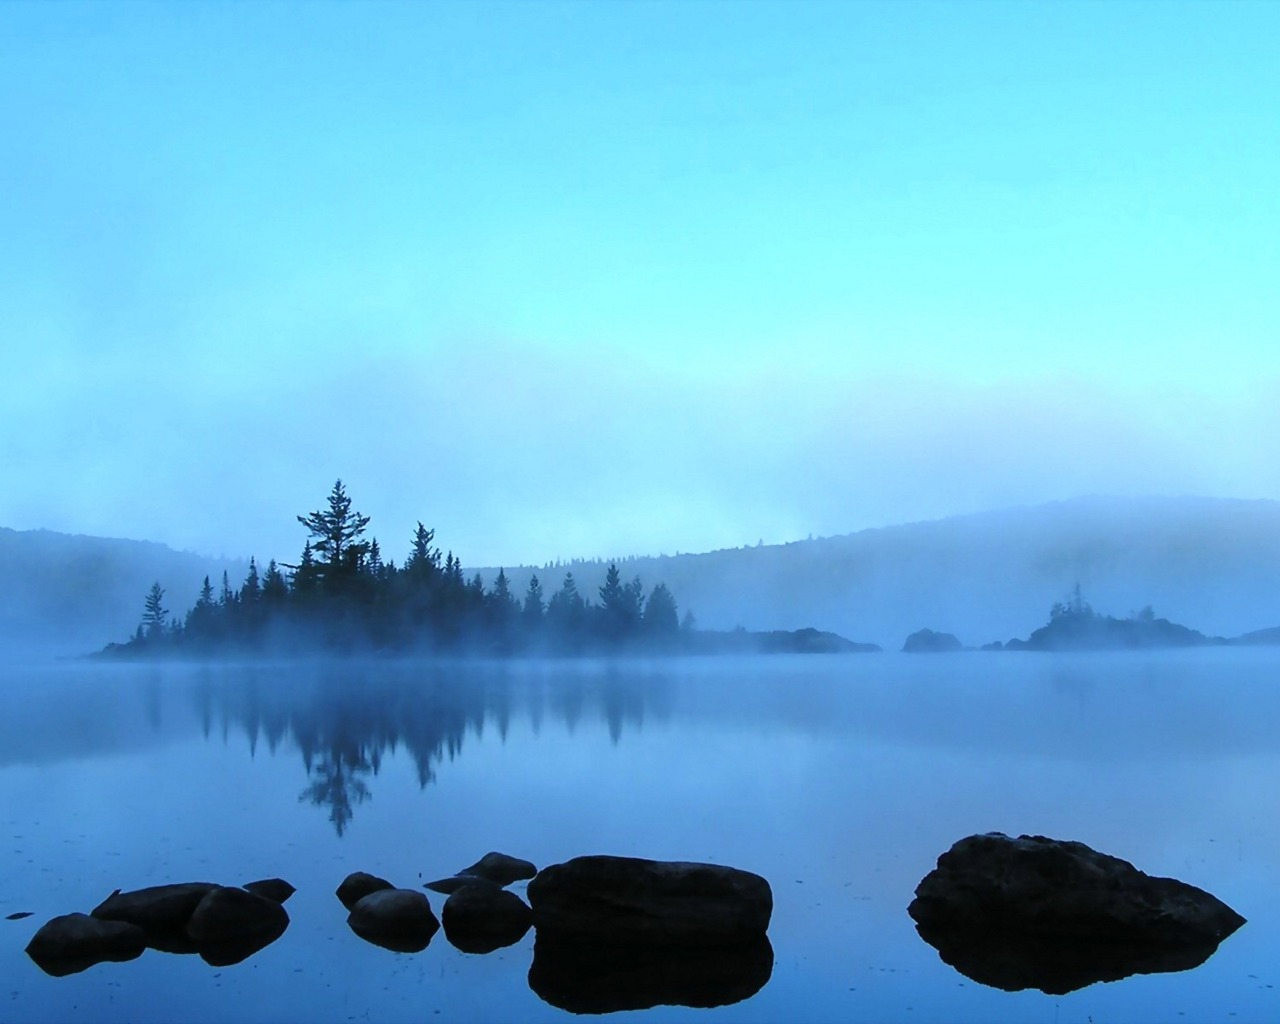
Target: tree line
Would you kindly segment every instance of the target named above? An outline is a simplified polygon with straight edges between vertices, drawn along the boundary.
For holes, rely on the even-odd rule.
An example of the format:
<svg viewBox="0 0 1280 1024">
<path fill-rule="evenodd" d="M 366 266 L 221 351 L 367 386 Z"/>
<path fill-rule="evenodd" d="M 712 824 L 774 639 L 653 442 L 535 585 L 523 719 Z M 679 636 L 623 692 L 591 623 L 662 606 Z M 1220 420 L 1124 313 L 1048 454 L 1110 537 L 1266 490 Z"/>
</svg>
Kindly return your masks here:
<svg viewBox="0 0 1280 1024">
<path fill-rule="evenodd" d="M 357 652 L 382 650 L 430 653 L 531 654 L 578 654 L 675 649 L 693 623 L 690 615 L 682 628 L 673 594 L 660 582 L 646 596 L 639 577 L 625 583 L 612 563 L 595 602 L 579 593 L 571 571 L 550 596 L 535 575 L 522 598 L 512 593 L 504 569 L 487 590 L 478 571 L 467 580 L 458 557 L 435 546 L 435 532 L 418 522 L 402 566 L 383 558 L 377 538 L 364 539 L 370 518 L 355 511 L 340 478 L 335 483 L 323 508 L 295 518 L 309 533 L 297 563 L 280 565 L 273 558 L 261 572 L 254 558 L 242 586 L 234 590 L 225 572 L 217 592 L 206 575 L 196 603 L 180 619 L 164 606 L 165 590 L 157 580 L 146 596 L 141 622 L 129 643 L 108 645 L 111 653 Z"/>
</svg>

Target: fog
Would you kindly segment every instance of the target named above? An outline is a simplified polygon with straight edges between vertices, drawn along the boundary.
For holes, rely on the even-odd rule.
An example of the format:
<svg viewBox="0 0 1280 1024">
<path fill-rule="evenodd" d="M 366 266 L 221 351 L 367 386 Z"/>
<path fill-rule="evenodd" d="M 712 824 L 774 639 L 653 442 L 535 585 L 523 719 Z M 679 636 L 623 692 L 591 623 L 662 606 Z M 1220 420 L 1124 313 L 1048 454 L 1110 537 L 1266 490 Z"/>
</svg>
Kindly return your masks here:
<svg viewBox="0 0 1280 1024">
<path fill-rule="evenodd" d="M 1027 9 L 759 3 L 729 19 L 713 5 L 463 5 L 112 10 L 91 5 L 7 6 L 0 13 L 0 236 L 4 353 L 0 525 L 152 540 L 206 556 L 293 560 L 302 542 L 295 523 L 340 475 L 394 556 L 421 519 L 470 567 L 697 551 L 804 538 L 1091 494 L 1279 498 L 1275 268 L 1277 156 L 1268 100 L 1280 86 L 1267 41 L 1279 27 L 1273 5 L 1163 9 L 1137 5 Z"/>
</svg>

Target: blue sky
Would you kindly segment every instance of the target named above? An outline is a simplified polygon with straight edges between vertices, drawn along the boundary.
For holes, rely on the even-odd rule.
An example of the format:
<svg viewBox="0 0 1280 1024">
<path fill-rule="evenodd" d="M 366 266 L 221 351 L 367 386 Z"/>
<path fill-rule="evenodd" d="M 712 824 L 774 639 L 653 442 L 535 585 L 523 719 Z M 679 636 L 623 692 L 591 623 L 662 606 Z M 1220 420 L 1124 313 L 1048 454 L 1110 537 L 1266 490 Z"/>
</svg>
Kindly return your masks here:
<svg viewBox="0 0 1280 1024">
<path fill-rule="evenodd" d="M 1280 498 L 1280 112 L 1280 4 L 661 3 L 628 4 L 6 4 L 0 7 L 0 441 L 6 451 L 0 525 L 151 538 L 198 551 L 292 558 L 304 537 L 292 516 L 316 506 L 341 475 L 390 554 L 399 557 L 418 518 L 470 564 L 694 550 L 792 538 L 1086 493 L 1201 494 Z"/>
</svg>

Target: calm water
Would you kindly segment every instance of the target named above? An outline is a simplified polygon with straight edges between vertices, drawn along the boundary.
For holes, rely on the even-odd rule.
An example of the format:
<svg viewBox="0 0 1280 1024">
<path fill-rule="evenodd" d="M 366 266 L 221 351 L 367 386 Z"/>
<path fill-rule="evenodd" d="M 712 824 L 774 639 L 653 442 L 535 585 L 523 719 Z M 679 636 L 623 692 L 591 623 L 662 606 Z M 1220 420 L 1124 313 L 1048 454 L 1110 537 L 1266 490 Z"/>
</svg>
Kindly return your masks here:
<svg viewBox="0 0 1280 1024">
<path fill-rule="evenodd" d="M 1280 652 L 1214 651 L 1134 656 L 894 655 L 471 667 L 390 664 L 226 669 L 56 666 L 8 670 L 0 742 L 0 915 L 32 910 L 30 919 L 0 922 L 0 1021 L 344 1021 L 561 1020 L 570 1018 L 528 988 L 534 936 L 486 957 L 458 953 L 439 932 L 424 953 L 395 955 L 353 936 L 332 890 L 350 870 L 369 870 L 407 888 L 454 871 L 494 848 L 546 865 L 588 852 L 721 862 L 762 873 L 774 887 L 773 975 L 753 998 L 714 1010 L 662 1007 L 616 1016 L 659 1021 L 1276 1021 L 1280 1011 L 1280 687 Z M 905 911 L 917 882 L 957 838 L 989 830 L 1068 837 L 1211 891 L 1250 919 L 1204 966 L 1182 973 L 1133 977 L 1060 996 L 989 989 L 953 971 L 917 935 Z M 286 935 L 251 959 L 227 969 L 156 951 L 61 979 L 45 976 L 21 951 L 40 923 L 57 914 L 89 910 L 113 889 L 199 879 L 234 884 L 277 874 L 297 885 Z"/>
</svg>

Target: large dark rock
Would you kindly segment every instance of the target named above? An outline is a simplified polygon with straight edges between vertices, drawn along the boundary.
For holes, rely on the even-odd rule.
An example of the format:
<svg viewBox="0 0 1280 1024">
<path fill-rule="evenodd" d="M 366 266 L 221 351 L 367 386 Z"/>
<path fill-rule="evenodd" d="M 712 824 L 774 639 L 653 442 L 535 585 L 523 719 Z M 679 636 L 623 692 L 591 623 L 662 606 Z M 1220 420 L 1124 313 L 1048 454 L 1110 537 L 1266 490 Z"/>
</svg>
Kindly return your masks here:
<svg viewBox="0 0 1280 1024">
<path fill-rule="evenodd" d="M 516 881 L 535 878 L 537 871 L 536 866 L 528 861 L 497 852 L 489 852 L 474 864 L 457 873 L 461 876 L 474 876 L 494 883 L 500 886 L 506 886 Z"/>
<path fill-rule="evenodd" d="M 766 880 L 753 873 L 718 865 L 607 856 L 586 856 L 546 868 L 529 884 L 528 893 L 538 934 L 554 932 L 564 937 L 596 938 L 616 944 L 652 944 L 685 945 L 746 943 L 766 934 L 772 910 L 772 893 Z"/>
<path fill-rule="evenodd" d="M 596 941 L 566 939 L 539 931 L 534 946 L 534 958 L 528 974 L 529 987 L 545 1002 L 570 1012 L 596 1014 L 666 1005 L 706 1008 L 736 1003 L 755 995 L 770 979 L 775 956 L 767 937 L 760 935 L 745 944 L 676 947 L 619 945 Z"/>
<path fill-rule="evenodd" d="M 191 882 L 156 886 L 125 892 L 117 891 L 92 910 L 92 916 L 104 920 L 123 921 L 136 925 L 148 932 L 183 932 L 191 915 L 206 894 L 219 886 L 208 882 Z"/>
<path fill-rule="evenodd" d="M 282 934 L 289 922 L 288 914 L 280 903 L 239 888 L 217 887 L 206 894 L 191 915 L 186 928 L 189 937 L 202 946 L 226 943 L 239 943 L 265 935 L 272 935 L 272 940 Z"/>
<path fill-rule="evenodd" d="M 394 888 L 391 882 L 379 877 L 363 872 L 353 872 L 346 877 L 336 890 L 336 895 L 342 903 L 349 911 L 365 896 L 377 891 L 388 890 Z"/>
<path fill-rule="evenodd" d="M 963 646 L 958 638 L 952 634 L 939 632 L 926 628 L 913 633 L 906 638 L 902 649 L 904 653 L 942 653 L 962 650 Z"/>
<path fill-rule="evenodd" d="M 400 952 L 417 952 L 425 948 L 440 926 L 425 895 L 416 891 L 390 888 L 373 891 L 354 904 L 348 918 L 348 924 L 357 935 L 374 944 Z"/>
<path fill-rule="evenodd" d="M 995 833 L 964 838 L 938 859 L 937 867 L 922 880 L 908 910 L 922 936 L 938 949 L 943 959 L 976 980 L 1003 988 L 1035 987 L 1057 993 L 1134 973 L 1185 969 L 1204 960 L 1246 920 L 1212 895 L 1179 880 L 1149 876 L 1125 861 L 1096 851 L 1083 844 L 1037 836 L 1010 837 Z"/>
<path fill-rule="evenodd" d="M 124 921 L 106 920 L 78 913 L 53 918 L 38 930 L 26 947 L 27 954 L 45 973 L 58 977 L 80 972 L 97 963 L 108 961 L 120 962 L 137 958 L 147 946 L 146 934 L 140 927 Z"/>
<path fill-rule="evenodd" d="M 445 935 L 449 942 L 461 951 L 469 953 L 487 953 L 516 943 L 526 934 L 532 923 L 532 913 L 528 905 L 515 894 L 487 882 L 462 887 L 454 891 L 445 902 L 441 915 Z"/>
<path fill-rule="evenodd" d="M 274 901 L 281 904 L 285 903 L 296 891 L 295 887 L 285 880 L 278 878 L 270 878 L 247 883 L 242 887 L 247 891 Z"/>
</svg>

